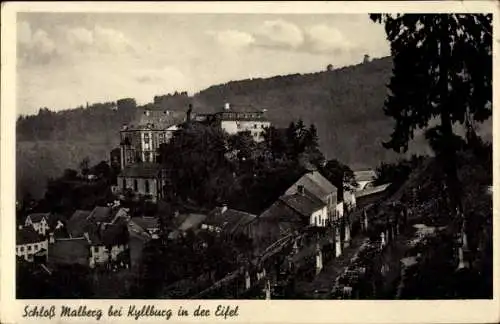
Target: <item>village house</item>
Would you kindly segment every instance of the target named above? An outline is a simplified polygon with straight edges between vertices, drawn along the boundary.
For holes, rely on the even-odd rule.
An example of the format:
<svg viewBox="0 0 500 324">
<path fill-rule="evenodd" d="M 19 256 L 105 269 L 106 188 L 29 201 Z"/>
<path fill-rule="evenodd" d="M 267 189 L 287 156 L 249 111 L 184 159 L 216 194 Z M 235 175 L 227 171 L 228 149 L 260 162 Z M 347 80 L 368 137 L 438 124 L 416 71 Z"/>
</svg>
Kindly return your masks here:
<svg viewBox="0 0 500 324">
<path fill-rule="evenodd" d="M 139 227 L 147 233 L 153 239 L 157 239 L 159 238 L 160 230 L 159 222 L 158 218 L 154 217 L 148 217 L 144 216 L 146 217 L 132 217 L 129 223 L 129 226 L 132 226 L 133 229 L 135 225 Z"/>
<path fill-rule="evenodd" d="M 70 218 L 67 223 L 67 228 L 70 238 L 82 238 L 84 233 L 87 229 L 87 228 L 90 223 L 88 220 L 89 214 L 90 216 L 91 211 L 80 210 L 76 210 Z"/>
<path fill-rule="evenodd" d="M 37 232 L 30 225 L 25 227 L 20 227 L 16 234 L 16 256 L 22 258 L 27 261 L 32 262 L 36 254 L 41 252 L 46 255 L 48 248 L 48 239 Z"/>
<path fill-rule="evenodd" d="M 176 213 L 172 222 L 171 229 L 168 235 L 168 240 L 174 240 L 184 236 L 187 231 L 191 231 L 195 232 L 199 231 L 202 223 L 206 219 L 207 215 L 203 214 L 193 213 L 188 213 L 178 214 Z"/>
<path fill-rule="evenodd" d="M 45 236 L 47 233 L 49 229 L 49 221 L 50 213 L 35 213 L 27 216 L 24 225 L 27 227 L 31 227 L 39 234 Z"/>
<path fill-rule="evenodd" d="M 128 213 L 128 209 L 116 205 L 114 206 L 96 206 L 92 211 L 76 210 L 67 223 L 67 231 L 69 237 L 59 238 L 55 238 L 53 242 L 49 242 L 49 262 L 56 264 L 80 264 L 94 268 L 100 266 L 104 266 L 110 269 L 116 269 L 120 267 L 128 267 L 130 263 L 129 248 L 129 235 L 128 223 L 130 219 Z"/>
<path fill-rule="evenodd" d="M 228 237 L 234 237 L 239 235 L 250 236 L 251 232 L 249 225 L 257 216 L 249 213 L 229 208 L 225 205 L 221 207 L 217 207 L 209 213 L 201 225 L 201 229 L 222 234 Z"/>
<path fill-rule="evenodd" d="M 130 165 L 124 168 L 118 176 L 116 192 L 118 192 L 124 195 L 128 191 L 132 193 L 136 199 L 141 196 L 154 202 L 157 202 L 163 195 L 163 188 L 165 184 L 165 176 L 160 164 L 148 162 L 138 163 Z"/>
<path fill-rule="evenodd" d="M 99 226 L 92 224 L 89 231 L 84 234 L 90 246 L 90 251 L 89 266 L 92 268 L 100 266 L 105 266 L 113 268 L 128 268 L 130 264 L 129 245 L 129 235 L 127 222 L 120 221 L 112 224 L 101 224 L 104 226 Z"/>
<path fill-rule="evenodd" d="M 362 208 L 378 201 L 385 195 L 386 195 L 391 184 L 386 184 L 378 186 L 372 187 L 368 187 L 362 190 L 355 193 L 357 205 L 360 208 Z"/>
<path fill-rule="evenodd" d="M 301 177 L 290 187 L 285 192 L 285 196 L 295 194 L 301 191 L 307 196 L 316 198 L 324 203 L 327 209 L 328 217 L 333 220 L 338 218 L 337 212 L 338 199 L 337 195 L 338 189 L 332 184 L 319 172 L 315 170 L 310 170 Z"/>
<path fill-rule="evenodd" d="M 86 240 L 83 236 L 74 238 L 70 237 L 68 238 L 59 238 L 55 240 L 52 244 L 49 244 L 48 252 L 49 256 L 48 260 L 49 264 L 54 265 L 65 265 L 78 264 L 84 266 L 89 266 L 90 254 L 90 245 L 87 239 Z"/>
</svg>

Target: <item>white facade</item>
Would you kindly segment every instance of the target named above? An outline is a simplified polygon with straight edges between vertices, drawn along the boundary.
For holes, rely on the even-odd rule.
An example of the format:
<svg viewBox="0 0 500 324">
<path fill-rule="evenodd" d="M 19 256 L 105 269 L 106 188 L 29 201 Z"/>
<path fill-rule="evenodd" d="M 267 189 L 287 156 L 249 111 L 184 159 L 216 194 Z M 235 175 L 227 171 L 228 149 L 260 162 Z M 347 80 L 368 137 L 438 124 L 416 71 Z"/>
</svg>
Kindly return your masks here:
<svg viewBox="0 0 500 324">
<path fill-rule="evenodd" d="M 270 121 L 254 120 L 221 120 L 221 128 L 229 134 L 233 135 L 240 132 L 244 132 L 249 131 L 252 137 L 256 142 L 260 142 L 264 140 L 263 136 L 265 129 L 270 127 Z"/>
<path fill-rule="evenodd" d="M 128 248 L 128 245 L 116 245 L 112 246 L 111 250 L 108 250 L 105 246 L 101 245 L 95 245 L 90 247 L 90 259 L 89 261 L 90 267 L 94 267 L 97 264 L 103 264 L 112 261 L 116 261 L 118 254 L 124 251 Z"/>
<path fill-rule="evenodd" d="M 327 206 L 325 206 L 320 209 L 312 213 L 310 220 L 310 225 L 318 227 L 326 227 L 328 218 L 328 213 Z"/>
<path fill-rule="evenodd" d="M 21 257 L 22 257 L 27 261 L 33 261 L 33 258 L 35 254 L 43 249 L 48 250 L 48 241 L 46 238 L 45 240 L 37 242 L 24 244 L 20 244 L 16 245 L 16 256 Z"/>
<path fill-rule="evenodd" d="M 31 218 L 28 216 L 26 219 L 25 226 L 32 226 L 35 231 L 41 235 L 45 236 L 48 230 L 49 230 L 49 226 L 47 221 L 44 216 L 39 222 L 32 222 Z"/>
<path fill-rule="evenodd" d="M 355 193 L 347 190 L 345 190 L 343 195 L 344 199 L 345 206 L 346 211 L 349 211 L 355 208 L 356 206 L 356 198 Z"/>
<path fill-rule="evenodd" d="M 345 203 L 341 202 L 337 204 L 335 209 L 336 213 L 336 219 L 340 219 L 343 218 L 344 214 L 344 204 Z"/>
</svg>

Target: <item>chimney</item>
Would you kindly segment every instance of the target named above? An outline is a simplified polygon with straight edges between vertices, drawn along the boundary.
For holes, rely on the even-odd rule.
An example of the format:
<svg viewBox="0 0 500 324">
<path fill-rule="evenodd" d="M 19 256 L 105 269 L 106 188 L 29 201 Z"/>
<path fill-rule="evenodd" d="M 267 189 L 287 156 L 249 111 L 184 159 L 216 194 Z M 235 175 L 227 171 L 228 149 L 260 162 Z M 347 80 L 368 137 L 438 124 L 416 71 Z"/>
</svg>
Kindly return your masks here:
<svg viewBox="0 0 500 324">
<path fill-rule="evenodd" d="M 224 108 L 224 110 L 230 110 L 230 103 L 225 103 Z"/>
<path fill-rule="evenodd" d="M 51 232 L 50 234 L 49 232 L 49 243 L 52 244 L 55 242 L 54 235 L 55 234 Z"/>
<path fill-rule="evenodd" d="M 304 186 L 302 185 L 298 185 L 297 190 L 299 194 L 304 195 Z"/>
</svg>

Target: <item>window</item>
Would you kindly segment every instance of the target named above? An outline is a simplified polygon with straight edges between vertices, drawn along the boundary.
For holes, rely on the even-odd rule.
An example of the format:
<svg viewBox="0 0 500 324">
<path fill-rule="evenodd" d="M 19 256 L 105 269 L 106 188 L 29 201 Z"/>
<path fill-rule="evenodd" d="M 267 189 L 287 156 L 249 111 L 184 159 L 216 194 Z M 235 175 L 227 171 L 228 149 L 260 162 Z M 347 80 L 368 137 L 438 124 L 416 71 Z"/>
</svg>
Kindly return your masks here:
<svg viewBox="0 0 500 324">
<path fill-rule="evenodd" d="M 30 244 L 29 246 L 28 244 L 27 251 L 31 251 L 32 250 L 32 246 Z"/>
<path fill-rule="evenodd" d="M 134 179 L 134 191 L 138 191 L 138 183 L 136 179 Z"/>
<path fill-rule="evenodd" d="M 257 129 L 257 124 L 254 124 L 254 129 Z"/>
<path fill-rule="evenodd" d="M 24 248 L 22 245 L 20 248 L 20 252 L 24 252 Z"/>
<path fill-rule="evenodd" d="M 149 180 L 145 180 L 145 192 L 148 193 L 150 192 L 150 189 Z"/>
<path fill-rule="evenodd" d="M 125 177 L 122 181 L 122 185 L 123 189 L 126 189 L 126 181 Z"/>
</svg>

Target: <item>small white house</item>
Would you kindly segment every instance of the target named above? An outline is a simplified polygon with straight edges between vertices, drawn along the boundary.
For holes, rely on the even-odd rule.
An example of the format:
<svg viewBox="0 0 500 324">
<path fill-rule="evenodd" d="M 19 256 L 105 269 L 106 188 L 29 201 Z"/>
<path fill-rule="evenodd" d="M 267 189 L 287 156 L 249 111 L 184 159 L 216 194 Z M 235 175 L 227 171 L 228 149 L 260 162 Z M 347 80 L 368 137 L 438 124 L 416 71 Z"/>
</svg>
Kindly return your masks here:
<svg viewBox="0 0 500 324">
<path fill-rule="evenodd" d="M 302 216 L 307 219 L 310 226 L 321 227 L 327 226 L 328 220 L 328 210 L 327 205 L 320 200 L 313 197 L 305 194 L 303 191 L 299 190 L 299 192 L 291 195 L 287 195 L 280 197 L 280 201 L 286 205 L 286 206 Z"/>
<path fill-rule="evenodd" d="M 25 227 L 18 230 L 16 236 L 16 256 L 24 258 L 27 261 L 32 262 L 36 253 L 46 251 L 48 250 L 48 239 L 41 236 L 31 227 Z"/>
<path fill-rule="evenodd" d="M 49 229 L 49 221 L 50 213 L 35 213 L 27 216 L 25 222 L 25 226 L 27 227 L 31 226 L 35 231 L 41 235 L 45 236 L 47 233 Z"/>
</svg>

